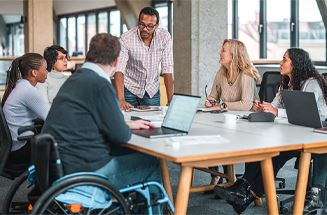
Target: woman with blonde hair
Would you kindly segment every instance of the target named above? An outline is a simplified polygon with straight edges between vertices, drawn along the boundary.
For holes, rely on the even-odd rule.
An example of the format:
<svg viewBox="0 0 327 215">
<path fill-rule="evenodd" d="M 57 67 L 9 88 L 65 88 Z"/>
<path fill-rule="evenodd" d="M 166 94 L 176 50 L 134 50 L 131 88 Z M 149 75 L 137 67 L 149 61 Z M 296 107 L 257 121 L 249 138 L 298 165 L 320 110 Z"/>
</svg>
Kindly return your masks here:
<svg viewBox="0 0 327 215">
<path fill-rule="evenodd" d="M 246 111 L 251 109 L 253 105 L 253 102 L 258 96 L 256 88 L 256 84 L 260 84 L 260 76 L 256 68 L 255 68 L 250 60 L 247 50 L 243 42 L 233 39 L 225 39 L 221 51 L 219 52 L 220 58 L 219 63 L 222 65 L 217 73 L 210 93 L 205 102 L 205 107 L 211 107 L 216 110 L 220 110 L 222 106 L 226 107 L 230 110 L 241 110 Z"/>
<path fill-rule="evenodd" d="M 255 68 L 250 60 L 247 50 L 243 42 L 233 39 L 225 39 L 223 43 L 221 51 L 219 52 L 220 58 L 219 62 L 221 66 L 215 77 L 210 94 L 206 99 L 205 106 L 214 110 L 219 110 L 223 108 L 227 108 L 230 110 L 236 110 L 247 111 L 251 109 L 254 101 L 259 97 L 255 85 L 260 83 L 260 76 L 256 68 Z M 218 184 L 218 177 L 212 175 L 212 179 L 210 184 Z M 226 171 L 225 166 L 223 171 Z"/>
</svg>

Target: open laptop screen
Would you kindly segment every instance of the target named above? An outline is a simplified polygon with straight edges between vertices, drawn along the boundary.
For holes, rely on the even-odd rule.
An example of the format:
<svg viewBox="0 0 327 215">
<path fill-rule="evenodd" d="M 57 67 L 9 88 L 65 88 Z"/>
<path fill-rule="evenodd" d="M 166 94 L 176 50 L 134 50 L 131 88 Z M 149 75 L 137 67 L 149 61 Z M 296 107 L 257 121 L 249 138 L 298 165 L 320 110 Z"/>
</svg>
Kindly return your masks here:
<svg viewBox="0 0 327 215">
<path fill-rule="evenodd" d="M 162 127 L 170 128 L 173 129 L 181 131 L 188 132 L 192 124 L 193 119 L 197 110 L 200 100 L 200 96 L 194 96 L 179 94 L 174 94 L 174 95 L 171 102 L 163 122 Z"/>
</svg>

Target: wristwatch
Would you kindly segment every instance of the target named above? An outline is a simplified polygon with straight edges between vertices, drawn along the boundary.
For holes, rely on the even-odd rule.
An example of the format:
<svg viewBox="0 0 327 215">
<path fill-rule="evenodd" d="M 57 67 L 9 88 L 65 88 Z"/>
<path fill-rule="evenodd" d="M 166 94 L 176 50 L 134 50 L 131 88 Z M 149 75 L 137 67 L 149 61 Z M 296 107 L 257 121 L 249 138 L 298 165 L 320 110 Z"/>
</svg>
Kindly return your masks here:
<svg viewBox="0 0 327 215">
<path fill-rule="evenodd" d="M 226 102 L 225 104 L 224 102 L 220 104 L 220 109 L 227 109 L 227 107 Z"/>
</svg>

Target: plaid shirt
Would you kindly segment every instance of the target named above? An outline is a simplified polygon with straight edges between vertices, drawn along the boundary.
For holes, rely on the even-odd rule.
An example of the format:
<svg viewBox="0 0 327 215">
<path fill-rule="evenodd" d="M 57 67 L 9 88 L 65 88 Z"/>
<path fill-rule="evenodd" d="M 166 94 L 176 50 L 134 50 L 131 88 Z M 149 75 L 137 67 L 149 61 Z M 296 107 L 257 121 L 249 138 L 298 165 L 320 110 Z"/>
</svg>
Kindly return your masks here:
<svg viewBox="0 0 327 215">
<path fill-rule="evenodd" d="M 118 60 L 117 71 L 124 73 L 124 86 L 132 93 L 142 99 L 146 91 L 151 98 L 159 91 L 159 83 L 160 71 L 162 74 L 173 73 L 173 64 L 172 41 L 171 37 L 167 30 L 159 28 L 154 32 L 150 47 L 146 46 L 140 36 L 138 27 L 134 27 L 122 35 L 120 39 L 121 47 L 121 51 Z"/>
</svg>

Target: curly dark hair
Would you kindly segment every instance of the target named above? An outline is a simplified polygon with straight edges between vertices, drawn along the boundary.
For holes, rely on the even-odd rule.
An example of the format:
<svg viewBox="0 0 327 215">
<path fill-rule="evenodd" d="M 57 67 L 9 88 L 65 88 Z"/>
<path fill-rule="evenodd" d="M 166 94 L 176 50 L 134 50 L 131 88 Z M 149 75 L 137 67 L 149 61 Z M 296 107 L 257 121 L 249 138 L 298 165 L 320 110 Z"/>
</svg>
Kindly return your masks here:
<svg viewBox="0 0 327 215">
<path fill-rule="evenodd" d="M 327 83 L 323 76 L 319 73 L 313 64 L 313 63 L 308 52 L 300 48 L 291 48 L 286 51 L 288 54 L 292 64 L 292 74 L 290 79 L 288 76 L 282 76 L 282 81 L 281 85 L 282 89 L 289 89 L 289 85 L 292 86 L 293 90 L 301 90 L 304 81 L 312 77 L 317 80 L 323 93 L 325 100 L 327 104 Z"/>
<path fill-rule="evenodd" d="M 53 46 L 46 47 L 43 54 L 44 57 L 47 62 L 47 68 L 48 72 L 51 72 L 52 68 L 53 70 L 53 65 L 56 63 L 58 55 L 58 52 L 60 52 L 66 55 L 67 59 L 68 58 L 67 53 L 68 53 L 63 47 L 56 45 L 51 45 Z"/>
</svg>

